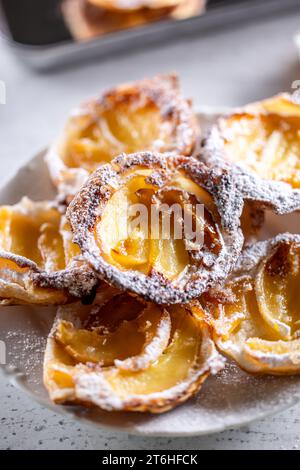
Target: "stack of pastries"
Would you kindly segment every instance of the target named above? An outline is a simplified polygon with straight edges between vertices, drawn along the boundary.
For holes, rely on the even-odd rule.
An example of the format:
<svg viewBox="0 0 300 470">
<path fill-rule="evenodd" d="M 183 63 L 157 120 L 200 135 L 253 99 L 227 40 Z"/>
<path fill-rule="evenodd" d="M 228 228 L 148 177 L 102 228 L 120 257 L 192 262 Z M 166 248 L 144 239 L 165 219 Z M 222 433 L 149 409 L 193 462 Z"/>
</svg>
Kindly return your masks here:
<svg viewBox="0 0 300 470">
<path fill-rule="evenodd" d="M 279 95 L 224 115 L 203 135 L 190 101 L 183 97 L 177 76 L 169 75 L 120 85 L 81 105 L 69 118 L 62 134 L 47 152 L 46 162 L 57 193 L 56 201 L 34 202 L 25 197 L 17 205 L 0 207 L 0 296 L 2 304 L 25 304 L 57 305 L 57 314 L 47 342 L 44 360 L 44 383 L 54 403 L 97 407 L 109 411 L 121 410 L 159 413 L 169 410 L 196 394 L 207 377 L 220 371 L 229 358 L 246 372 L 260 374 L 295 374 L 300 372 L 300 315 L 298 306 L 300 271 L 300 234 L 281 233 L 272 239 L 260 241 L 266 210 L 281 215 L 300 211 L 300 107 L 287 95 Z M 136 224 L 129 233 L 123 229 L 133 218 L 127 207 L 136 204 L 169 216 L 169 221 L 182 228 L 180 237 L 174 228 L 165 236 L 162 217 L 158 218 L 158 231 L 154 234 L 153 224 Z M 186 207 L 194 231 L 192 237 L 184 231 Z M 178 214 L 169 210 L 174 204 L 183 211 Z"/>
</svg>

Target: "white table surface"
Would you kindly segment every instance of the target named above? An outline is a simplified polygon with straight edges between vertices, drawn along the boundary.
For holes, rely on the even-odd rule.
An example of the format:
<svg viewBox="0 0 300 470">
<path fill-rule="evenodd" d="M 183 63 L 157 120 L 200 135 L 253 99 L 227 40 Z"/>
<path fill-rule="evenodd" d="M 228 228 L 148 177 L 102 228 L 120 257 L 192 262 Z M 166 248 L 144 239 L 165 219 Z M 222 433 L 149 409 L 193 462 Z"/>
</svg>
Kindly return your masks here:
<svg viewBox="0 0 300 470">
<path fill-rule="evenodd" d="M 185 94 L 193 97 L 196 105 L 237 105 L 268 96 L 280 91 L 290 91 L 292 82 L 300 78 L 300 64 L 292 37 L 300 26 L 300 13 L 292 13 L 249 24 L 242 24 L 200 37 L 189 37 L 172 44 L 168 42 L 158 47 L 111 58 L 104 61 L 95 61 L 84 66 L 47 74 L 36 74 L 22 66 L 0 41 L 0 79 L 7 83 L 7 105 L 0 105 L 0 183 L 11 175 L 23 163 L 54 138 L 61 127 L 69 109 L 83 99 L 119 82 L 136 79 L 162 72 L 177 71 L 181 76 Z M 228 449 L 300 449 L 300 406 L 291 409 L 238 430 L 233 430 L 205 437 L 167 439 L 161 438 L 141 438 L 104 430 L 94 430 L 43 408 L 15 389 L 0 376 L 0 448 L 25 449 Z"/>
</svg>

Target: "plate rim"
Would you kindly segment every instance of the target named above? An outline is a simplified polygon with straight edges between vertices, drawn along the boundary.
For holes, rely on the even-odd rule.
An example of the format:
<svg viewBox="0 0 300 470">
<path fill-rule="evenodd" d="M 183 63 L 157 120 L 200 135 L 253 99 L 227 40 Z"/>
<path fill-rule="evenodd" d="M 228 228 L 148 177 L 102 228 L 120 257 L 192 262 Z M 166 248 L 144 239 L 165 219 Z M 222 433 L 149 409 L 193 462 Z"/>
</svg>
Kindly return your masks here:
<svg viewBox="0 0 300 470">
<path fill-rule="evenodd" d="M 15 388 L 40 405 L 44 408 L 57 414 L 76 420 L 93 429 L 104 429 L 128 434 L 133 436 L 150 437 L 182 438 L 187 437 L 207 436 L 223 432 L 230 429 L 237 429 L 273 415 L 280 413 L 300 403 L 300 390 L 298 395 L 292 395 L 286 400 L 284 404 L 277 404 L 273 410 L 262 411 L 254 417 L 246 418 L 242 421 L 220 425 L 209 430 L 177 432 L 175 431 L 165 431 L 161 433 L 158 431 L 144 431 L 131 426 L 120 427 L 116 425 L 112 425 L 105 423 L 101 423 L 92 421 L 80 413 L 81 407 L 63 406 L 57 405 L 53 403 L 45 401 L 26 388 L 22 380 L 25 374 L 16 369 L 10 370 L 9 366 L 4 365 L 0 365 L 0 372 Z"/>
</svg>

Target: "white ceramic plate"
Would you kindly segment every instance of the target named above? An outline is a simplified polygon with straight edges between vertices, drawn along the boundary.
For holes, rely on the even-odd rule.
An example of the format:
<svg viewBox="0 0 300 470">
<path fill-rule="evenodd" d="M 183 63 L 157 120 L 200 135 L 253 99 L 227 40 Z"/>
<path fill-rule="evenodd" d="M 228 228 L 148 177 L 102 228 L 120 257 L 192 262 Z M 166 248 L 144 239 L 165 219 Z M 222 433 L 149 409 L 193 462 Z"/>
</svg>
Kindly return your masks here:
<svg viewBox="0 0 300 470">
<path fill-rule="evenodd" d="M 255 377 L 243 372 L 229 361 L 224 371 L 206 381 L 199 394 L 185 404 L 163 415 L 156 415 L 133 413 L 108 413 L 93 409 L 86 410 L 79 407 L 65 407 L 53 405 L 49 400 L 42 383 L 42 362 L 45 343 L 55 313 L 54 308 L 23 306 L 21 307 L 2 307 L 0 317 L 0 339 L 5 341 L 7 352 L 7 365 L 1 368 L 9 380 L 29 394 L 33 399 L 56 412 L 66 413 L 76 419 L 81 419 L 92 425 L 108 427 L 131 433 L 144 435 L 183 436 L 207 434 L 246 424 L 252 421 L 280 411 L 300 401 L 300 376 L 284 377 Z M 16 203 L 22 196 L 26 195 L 35 200 L 53 198 L 55 194 L 43 161 L 43 151 L 15 174 L 0 192 L 0 204 Z M 263 236 L 268 237 L 284 231 L 299 232 L 299 215 L 276 217 L 268 214 Z M 206 109 L 198 116 L 204 128 L 216 119 L 217 112 Z"/>
</svg>

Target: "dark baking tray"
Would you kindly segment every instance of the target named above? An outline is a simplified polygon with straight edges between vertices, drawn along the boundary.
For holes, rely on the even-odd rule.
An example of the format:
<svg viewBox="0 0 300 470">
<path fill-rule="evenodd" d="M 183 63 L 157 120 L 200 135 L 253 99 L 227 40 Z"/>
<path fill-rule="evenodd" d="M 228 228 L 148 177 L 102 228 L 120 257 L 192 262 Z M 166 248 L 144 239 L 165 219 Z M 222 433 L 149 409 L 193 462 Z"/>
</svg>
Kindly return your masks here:
<svg viewBox="0 0 300 470">
<path fill-rule="evenodd" d="M 59 0 L 0 0 L 0 32 L 22 61 L 39 70 L 62 66 L 81 60 L 110 55 L 118 51 L 127 50 L 139 47 L 144 47 L 170 39 L 177 39 L 185 35 L 200 34 L 210 29 L 223 27 L 241 21 L 257 19 L 263 16 L 274 14 L 293 9 L 300 12 L 300 0 L 211 0 L 207 2 L 206 14 L 179 21 L 170 20 L 162 21 L 143 26 L 111 33 L 92 40 L 80 42 L 73 40 L 62 18 Z"/>
</svg>

